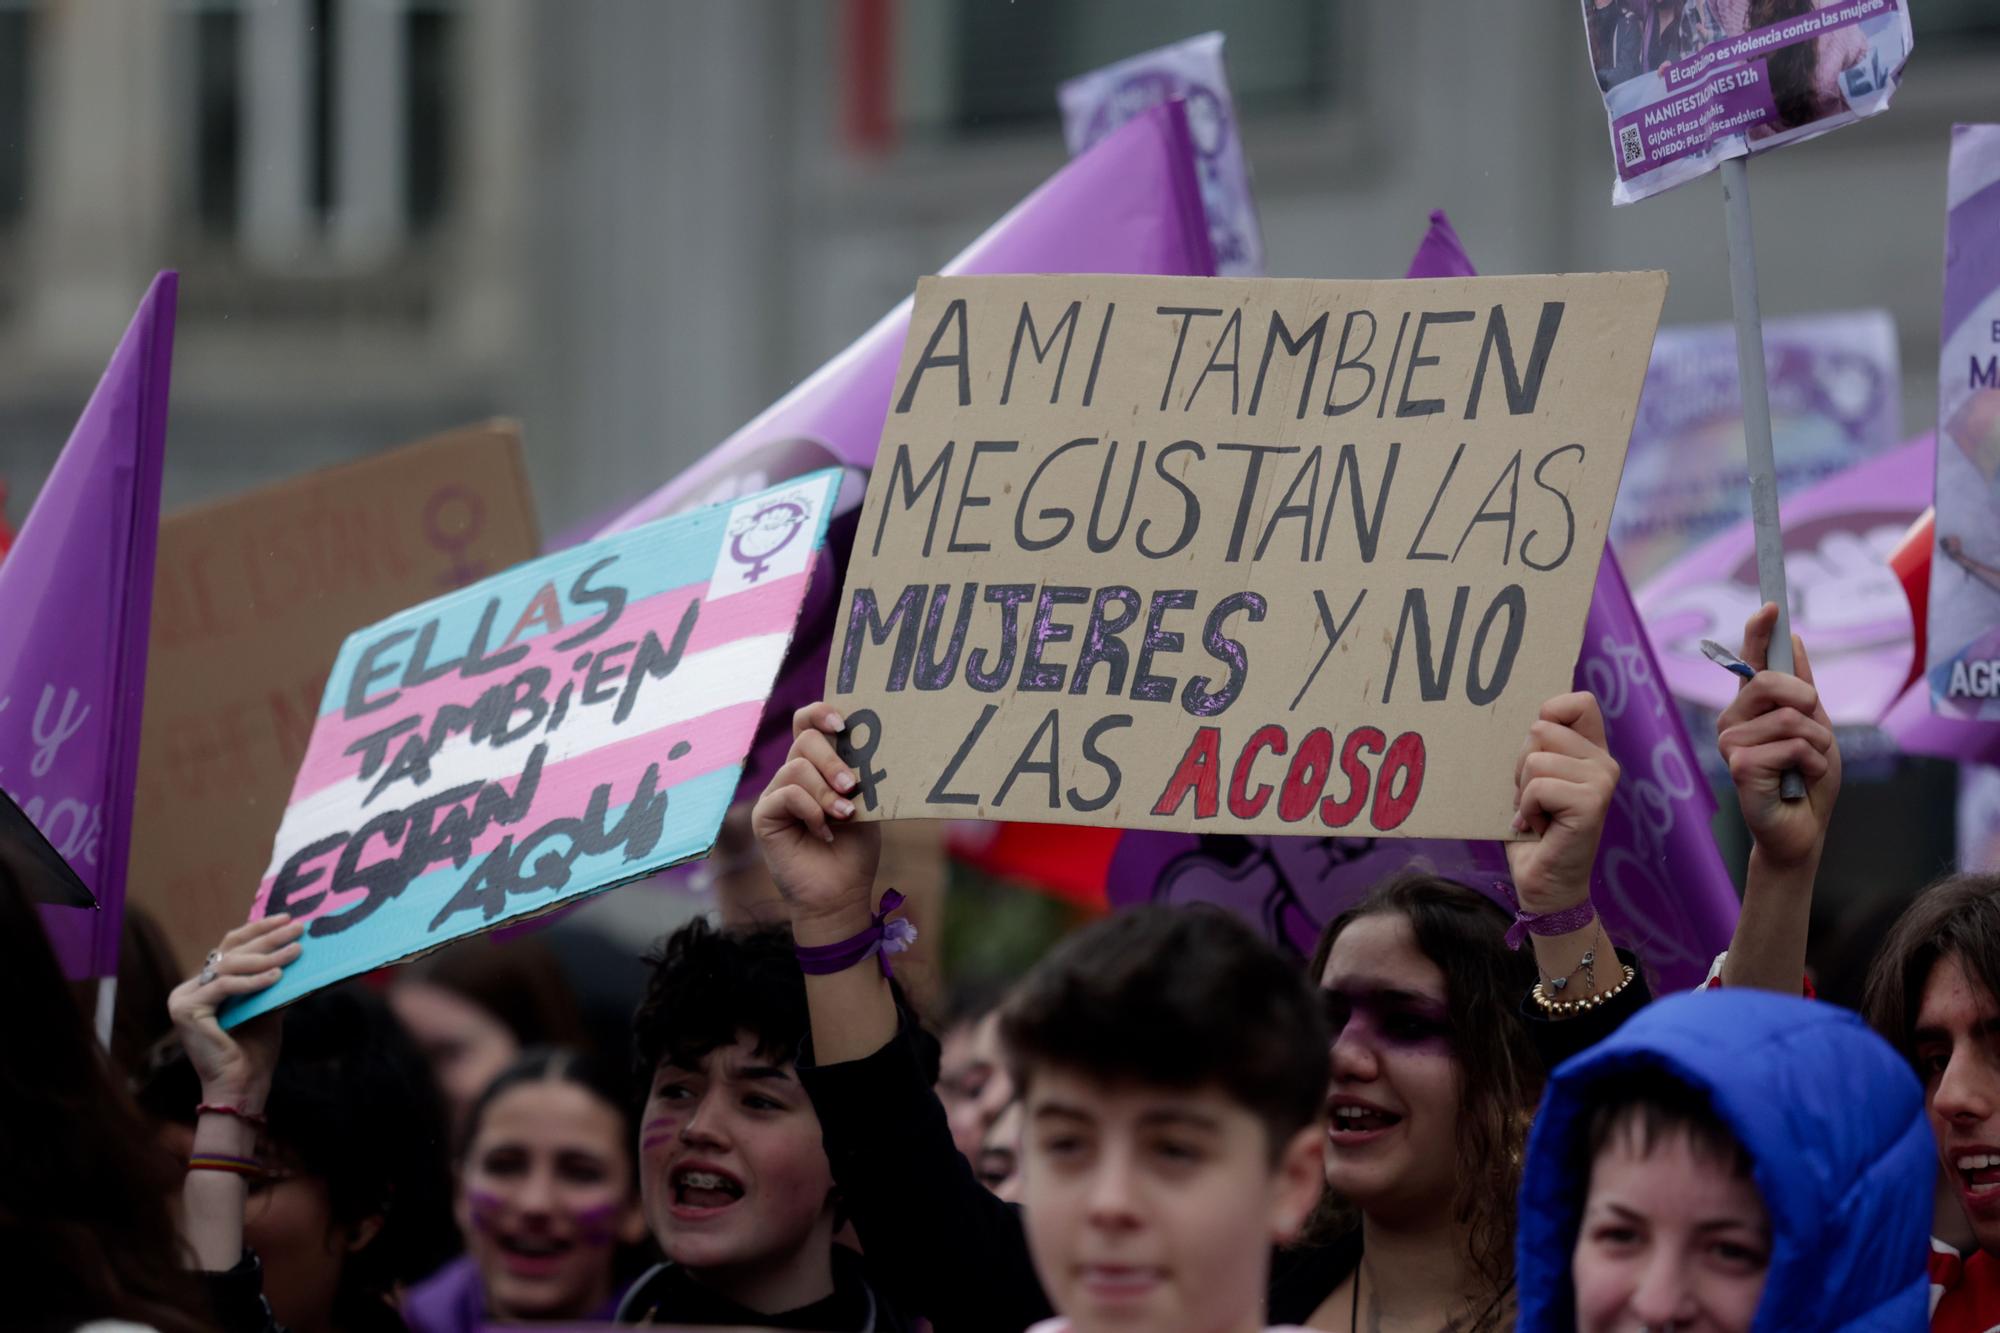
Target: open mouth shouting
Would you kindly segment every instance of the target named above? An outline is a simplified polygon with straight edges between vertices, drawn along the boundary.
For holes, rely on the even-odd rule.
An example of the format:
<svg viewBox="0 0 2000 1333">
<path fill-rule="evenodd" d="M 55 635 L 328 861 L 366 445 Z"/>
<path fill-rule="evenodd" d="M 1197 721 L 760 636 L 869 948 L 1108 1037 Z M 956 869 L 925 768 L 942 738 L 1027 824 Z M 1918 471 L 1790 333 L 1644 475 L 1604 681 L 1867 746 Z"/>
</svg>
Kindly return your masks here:
<svg viewBox="0 0 2000 1333">
<path fill-rule="evenodd" d="M 1330 1099 L 1329 1140 L 1338 1148 L 1358 1147 L 1376 1141 L 1402 1122 L 1402 1117 L 1356 1097 L 1341 1095 Z"/>
<path fill-rule="evenodd" d="M 496 1231 L 493 1235 L 494 1244 L 507 1271 L 517 1277 L 533 1279 L 552 1277 L 559 1271 L 565 1258 L 576 1248 L 575 1241 L 538 1233 L 512 1234 Z"/>
<path fill-rule="evenodd" d="M 1964 1204 L 1968 1211 L 1984 1218 L 2000 1218 L 2000 1150 L 1983 1144 L 1952 1147 L 1947 1157 L 1955 1171 Z"/>
<path fill-rule="evenodd" d="M 705 1162 L 685 1161 L 672 1168 L 668 1178 L 671 1191 L 671 1212 L 680 1221 L 697 1222 L 720 1216 L 743 1199 L 746 1190 L 740 1179 L 719 1167 Z"/>
</svg>

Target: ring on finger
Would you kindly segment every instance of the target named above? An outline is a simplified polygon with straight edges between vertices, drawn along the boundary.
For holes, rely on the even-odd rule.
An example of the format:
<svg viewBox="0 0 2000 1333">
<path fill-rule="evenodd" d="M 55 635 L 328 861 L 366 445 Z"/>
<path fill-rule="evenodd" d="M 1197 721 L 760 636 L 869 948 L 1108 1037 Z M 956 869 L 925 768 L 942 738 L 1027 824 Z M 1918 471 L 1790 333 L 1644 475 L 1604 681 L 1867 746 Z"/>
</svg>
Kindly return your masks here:
<svg viewBox="0 0 2000 1333">
<path fill-rule="evenodd" d="M 198 984 L 206 985 L 216 980 L 217 974 L 214 965 L 204 966 L 198 977 Z"/>
</svg>

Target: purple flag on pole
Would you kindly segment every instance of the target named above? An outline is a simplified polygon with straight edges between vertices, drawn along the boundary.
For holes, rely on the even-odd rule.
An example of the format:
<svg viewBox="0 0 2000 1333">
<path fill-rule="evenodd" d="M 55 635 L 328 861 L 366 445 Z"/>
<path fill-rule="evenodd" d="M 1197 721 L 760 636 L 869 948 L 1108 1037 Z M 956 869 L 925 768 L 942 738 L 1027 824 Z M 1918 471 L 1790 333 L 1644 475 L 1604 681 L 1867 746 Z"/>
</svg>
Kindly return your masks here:
<svg viewBox="0 0 2000 1333">
<path fill-rule="evenodd" d="M 0 787 L 4 787 L 95 894 L 102 910 L 44 906 L 42 916 L 66 973 L 76 979 L 116 974 L 146 665 L 177 285 L 177 275 L 164 271 L 151 284 L 0 570 L 0 731 Z"/>
<path fill-rule="evenodd" d="M 1734 929 L 1739 902 L 1711 832 L 1715 806 L 1615 559 L 1607 545 L 1586 624 L 1574 685 L 1595 693 L 1604 712 L 1610 749 L 1624 771 L 1601 845 L 1592 894 L 1615 939 L 1638 952 L 1658 982 L 1669 989 L 1697 986 Z M 1273 938 L 1309 952 L 1321 927 L 1384 879 L 1404 869 L 1425 869 L 1489 890 L 1507 874 L 1504 848 L 1496 842 L 1274 837 L 1213 838 L 1128 831 L 1121 838 L 1107 878 L 1107 894 L 1114 907 L 1148 901 L 1211 901 L 1262 923 Z M 1476 271 L 1444 213 L 1437 211 L 1406 275 L 1412 278 L 1475 276 Z"/>
<path fill-rule="evenodd" d="M 1592 895 L 1614 938 L 1640 955 L 1663 986 L 1676 990 L 1701 984 L 1715 955 L 1729 946 L 1740 904 L 1714 838 L 1712 820 L 1717 807 L 1613 552 L 1607 545 L 1602 559 L 1575 676 L 1575 687 L 1597 696 L 1605 720 L 1609 749 L 1623 771 L 1601 841 Z"/>
</svg>

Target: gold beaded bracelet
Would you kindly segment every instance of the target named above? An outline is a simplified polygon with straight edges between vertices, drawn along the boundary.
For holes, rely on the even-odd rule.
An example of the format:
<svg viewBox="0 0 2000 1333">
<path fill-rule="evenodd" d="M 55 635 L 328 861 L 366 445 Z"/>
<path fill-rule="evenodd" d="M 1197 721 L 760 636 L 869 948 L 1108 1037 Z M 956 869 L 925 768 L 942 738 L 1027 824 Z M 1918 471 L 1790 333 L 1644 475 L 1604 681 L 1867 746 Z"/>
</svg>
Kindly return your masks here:
<svg viewBox="0 0 2000 1333">
<path fill-rule="evenodd" d="M 1616 997 L 1632 983 L 1635 977 L 1634 967 L 1623 964 L 1624 977 L 1616 986 L 1601 994 L 1573 1000 L 1550 1000 L 1541 982 L 1536 983 L 1532 991 L 1533 998 L 1545 1013 L 1552 1017 L 1567 1017 L 1596 1008 Z"/>
</svg>

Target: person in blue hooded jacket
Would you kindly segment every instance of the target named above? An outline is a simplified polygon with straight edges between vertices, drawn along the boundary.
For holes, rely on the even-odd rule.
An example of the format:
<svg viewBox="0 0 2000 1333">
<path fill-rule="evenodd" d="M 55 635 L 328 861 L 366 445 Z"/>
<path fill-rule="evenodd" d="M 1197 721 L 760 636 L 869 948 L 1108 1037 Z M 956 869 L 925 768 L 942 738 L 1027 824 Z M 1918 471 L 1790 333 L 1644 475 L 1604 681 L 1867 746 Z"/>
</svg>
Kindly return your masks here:
<svg viewBox="0 0 2000 1333">
<path fill-rule="evenodd" d="M 1556 1070 L 1532 1129 L 1521 1198 L 1517 1265 L 1520 1333 L 1606 1333 L 1610 1330 L 1822 1330 L 1831 1333 L 1921 1333 L 1928 1325 L 1927 1255 L 1936 1161 L 1920 1088 L 1904 1060 L 1848 1010 L 1791 997 L 1740 989 L 1682 995 L 1654 1003 L 1613 1035 Z"/>
</svg>

